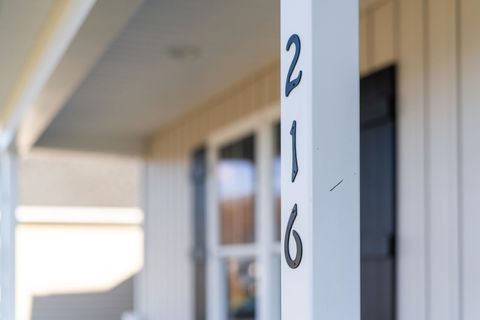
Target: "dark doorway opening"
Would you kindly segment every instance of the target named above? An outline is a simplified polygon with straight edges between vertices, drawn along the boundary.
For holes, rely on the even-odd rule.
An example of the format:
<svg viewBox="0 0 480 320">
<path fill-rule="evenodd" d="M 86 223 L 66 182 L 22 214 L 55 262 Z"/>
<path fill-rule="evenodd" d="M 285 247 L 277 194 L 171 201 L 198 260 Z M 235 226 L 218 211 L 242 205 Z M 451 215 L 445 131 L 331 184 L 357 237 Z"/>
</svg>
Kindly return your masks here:
<svg viewBox="0 0 480 320">
<path fill-rule="evenodd" d="M 362 320 L 394 320 L 395 316 L 396 264 L 395 239 L 396 201 L 395 197 L 396 175 L 395 102 L 395 67 L 390 67 L 361 78 L 360 103 L 361 132 L 360 136 L 361 180 L 360 178 L 361 193 L 361 294 Z"/>
</svg>

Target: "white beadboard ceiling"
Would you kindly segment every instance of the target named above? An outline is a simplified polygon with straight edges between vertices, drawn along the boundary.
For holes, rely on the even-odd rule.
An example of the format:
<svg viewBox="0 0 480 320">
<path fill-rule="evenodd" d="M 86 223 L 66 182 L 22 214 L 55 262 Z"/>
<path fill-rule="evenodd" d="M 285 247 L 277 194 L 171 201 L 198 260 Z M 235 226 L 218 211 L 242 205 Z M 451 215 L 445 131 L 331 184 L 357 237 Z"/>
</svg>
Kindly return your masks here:
<svg viewBox="0 0 480 320">
<path fill-rule="evenodd" d="M 62 109 L 38 141 L 37 145 L 69 148 L 127 152 L 139 152 L 145 140 L 152 132 L 246 76 L 254 70 L 267 64 L 279 55 L 279 0 L 164 0 L 147 0 L 139 8 L 77 89 L 69 98 Z M 187 57 L 175 59 L 182 55 Z"/>
</svg>

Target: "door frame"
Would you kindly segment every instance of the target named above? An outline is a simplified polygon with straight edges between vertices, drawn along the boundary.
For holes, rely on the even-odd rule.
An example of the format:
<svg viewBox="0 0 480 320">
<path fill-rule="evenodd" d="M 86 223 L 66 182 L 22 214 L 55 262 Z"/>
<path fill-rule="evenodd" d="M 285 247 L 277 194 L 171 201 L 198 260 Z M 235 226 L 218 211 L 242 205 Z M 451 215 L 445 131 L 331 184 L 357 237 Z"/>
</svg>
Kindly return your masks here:
<svg viewBox="0 0 480 320">
<path fill-rule="evenodd" d="M 224 285 L 222 281 L 222 260 L 228 257 L 253 257 L 256 262 L 257 271 L 256 288 L 256 320 L 267 320 L 274 319 L 276 315 L 280 316 L 280 305 L 276 306 L 272 292 L 279 286 L 275 282 L 273 268 L 276 255 L 280 256 L 280 243 L 274 239 L 274 201 L 272 172 L 274 137 L 274 124 L 280 121 L 280 107 L 279 102 L 216 131 L 207 138 L 207 210 L 206 226 L 207 242 L 207 294 L 209 298 L 207 302 L 207 320 L 223 320 L 227 311 L 227 304 Z M 251 244 L 230 245 L 220 246 L 218 215 L 217 181 L 216 166 L 218 159 L 218 150 L 224 145 L 246 136 L 253 133 L 255 140 L 256 186 L 255 193 L 255 242 Z"/>
</svg>

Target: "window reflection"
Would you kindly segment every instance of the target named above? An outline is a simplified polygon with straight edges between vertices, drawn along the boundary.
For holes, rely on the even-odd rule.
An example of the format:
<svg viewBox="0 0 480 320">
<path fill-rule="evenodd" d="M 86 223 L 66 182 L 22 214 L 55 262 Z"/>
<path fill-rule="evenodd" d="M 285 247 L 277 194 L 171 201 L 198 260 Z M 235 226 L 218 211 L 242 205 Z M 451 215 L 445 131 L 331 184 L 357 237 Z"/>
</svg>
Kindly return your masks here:
<svg viewBox="0 0 480 320">
<path fill-rule="evenodd" d="M 227 279 L 228 311 L 228 320 L 255 320 L 255 300 L 256 296 L 255 289 L 256 285 L 255 274 L 255 263 L 253 259 L 236 259 L 233 258 L 226 260 L 225 265 Z"/>
<path fill-rule="evenodd" d="M 223 147 L 220 151 L 220 157 L 218 167 L 218 190 L 219 200 L 221 243 L 226 244 L 250 243 L 254 241 L 255 195 L 255 185 L 256 179 L 254 145 L 255 140 L 253 136 L 250 136 L 241 140 Z"/>
</svg>

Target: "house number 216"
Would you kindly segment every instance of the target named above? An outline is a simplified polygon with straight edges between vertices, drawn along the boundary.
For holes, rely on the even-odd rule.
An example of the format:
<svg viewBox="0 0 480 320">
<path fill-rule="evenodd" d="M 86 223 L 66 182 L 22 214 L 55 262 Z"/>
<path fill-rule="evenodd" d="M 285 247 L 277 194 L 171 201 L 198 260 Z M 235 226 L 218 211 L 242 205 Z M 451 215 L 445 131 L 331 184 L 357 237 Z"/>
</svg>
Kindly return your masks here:
<svg viewBox="0 0 480 320">
<path fill-rule="evenodd" d="M 302 260 L 303 248 L 301 239 L 297 231 L 293 230 L 293 225 L 297 216 L 298 212 L 297 204 L 295 203 L 290 214 L 285 233 L 284 242 L 284 253 L 287 264 L 290 268 L 294 269 L 298 268 Z M 295 53 L 287 74 L 285 86 L 285 96 L 288 97 L 293 90 L 300 84 L 302 77 L 302 71 L 299 71 L 297 76 L 292 80 L 292 76 L 295 70 L 301 51 L 301 42 L 300 38 L 297 34 L 293 34 L 289 39 L 287 43 L 286 50 L 289 51 L 293 44 L 295 47 Z M 291 183 L 294 183 L 299 169 L 298 166 L 296 142 L 296 135 L 297 123 L 294 119 L 291 126 L 290 133 L 292 137 L 292 166 Z M 290 252 L 290 237 L 292 233 L 296 246 L 296 253 L 295 258 L 292 259 Z"/>
</svg>

